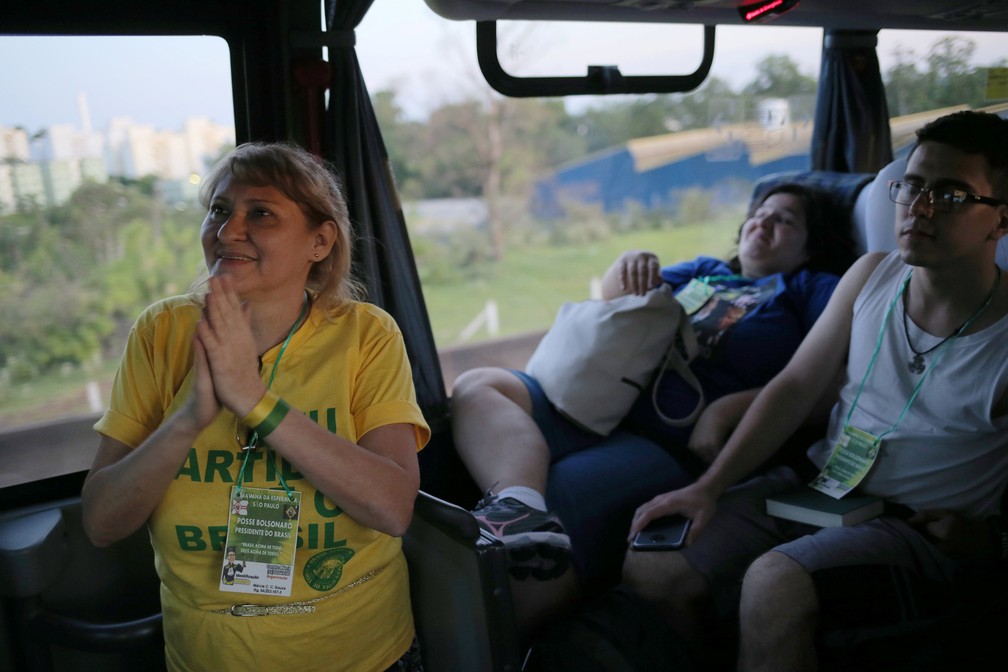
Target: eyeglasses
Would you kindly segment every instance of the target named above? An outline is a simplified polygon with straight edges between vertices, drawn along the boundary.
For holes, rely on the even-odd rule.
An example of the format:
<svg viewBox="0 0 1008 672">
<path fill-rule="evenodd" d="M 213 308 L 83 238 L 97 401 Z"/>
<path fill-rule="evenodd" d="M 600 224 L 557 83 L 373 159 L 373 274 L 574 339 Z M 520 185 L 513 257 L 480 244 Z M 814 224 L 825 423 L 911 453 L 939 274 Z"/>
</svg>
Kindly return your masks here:
<svg viewBox="0 0 1008 672">
<path fill-rule="evenodd" d="M 981 203 L 993 206 L 1006 204 L 1002 201 L 989 197 L 981 196 L 959 189 L 938 187 L 926 188 L 919 185 L 903 181 L 891 180 L 889 184 L 889 197 L 892 202 L 903 205 L 912 205 L 922 194 L 926 194 L 927 201 L 934 210 L 947 212 L 959 210 L 967 201 Z"/>
</svg>

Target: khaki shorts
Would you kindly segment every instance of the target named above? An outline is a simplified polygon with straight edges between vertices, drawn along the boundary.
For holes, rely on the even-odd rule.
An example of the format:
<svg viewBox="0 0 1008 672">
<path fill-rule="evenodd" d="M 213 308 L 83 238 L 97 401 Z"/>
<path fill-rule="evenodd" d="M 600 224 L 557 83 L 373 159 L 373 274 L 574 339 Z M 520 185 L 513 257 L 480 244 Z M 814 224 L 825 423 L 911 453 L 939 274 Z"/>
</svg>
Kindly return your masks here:
<svg viewBox="0 0 1008 672">
<path fill-rule="evenodd" d="M 722 497 L 716 514 L 690 546 L 680 552 L 690 565 L 706 578 L 717 603 L 725 599 L 736 602 L 742 578 L 751 562 L 767 551 L 774 550 L 786 554 L 810 572 L 833 567 L 864 565 L 897 565 L 913 570 L 928 578 L 951 582 L 956 564 L 900 518 L 884 516 L 849 527 L 822 528 L 771 517 L 765 513 L 765 497 L 792 488 L 803 481 L 788 467 L 778 467 L 731 489 Z"/>
</svg>

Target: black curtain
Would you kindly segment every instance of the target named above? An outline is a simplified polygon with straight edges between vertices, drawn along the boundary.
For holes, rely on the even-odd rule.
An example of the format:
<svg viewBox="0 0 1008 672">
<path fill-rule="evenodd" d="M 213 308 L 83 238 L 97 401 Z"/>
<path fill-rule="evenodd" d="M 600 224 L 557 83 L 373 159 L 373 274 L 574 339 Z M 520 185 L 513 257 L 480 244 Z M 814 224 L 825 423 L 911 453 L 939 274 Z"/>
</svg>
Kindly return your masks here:
<svg viewBox="0 0 1008 672">
<path fill-rule="evenodd" d="M 354 260 L 356 276 L 366 284 L 369 300 L 389 312 L 402 330 L 410 359 L 419 404 L 433 431 L 438 434 L 448 428 L 448 402 L 437 353 L 405 224 L 387 154 L 354 49 L 353 31 L 374 0 L 326 0 L 326 11 L 331 79 L 323 142 L 323 155 L 334 163 L 343 180 L 356 236 Z"/>
<path fill-rule="evenodd" d="M 842 172 L 876 172 L 893 160 L 888 111 L 878 58 L 876 53 L 877 37 L 875 32 L 835 30 L 825 32 L 811 151 L 813 169 Z"/>
</svg>

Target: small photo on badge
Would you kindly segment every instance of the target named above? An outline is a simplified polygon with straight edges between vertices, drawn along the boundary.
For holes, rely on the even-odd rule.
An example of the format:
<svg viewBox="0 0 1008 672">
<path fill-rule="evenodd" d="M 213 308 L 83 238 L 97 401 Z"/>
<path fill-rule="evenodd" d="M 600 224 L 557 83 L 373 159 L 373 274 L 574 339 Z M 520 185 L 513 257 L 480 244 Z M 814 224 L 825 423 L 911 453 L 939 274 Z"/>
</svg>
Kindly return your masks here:
<svg viewBox="0 0 1008 672">
<path fill-rule="evenodd" d="M 299 508 L 297 504 L 290 503 L 284 507 L 283 512 L 284 517 L 289 520 L 295 520 L 298 516 Z"/>
</svg>

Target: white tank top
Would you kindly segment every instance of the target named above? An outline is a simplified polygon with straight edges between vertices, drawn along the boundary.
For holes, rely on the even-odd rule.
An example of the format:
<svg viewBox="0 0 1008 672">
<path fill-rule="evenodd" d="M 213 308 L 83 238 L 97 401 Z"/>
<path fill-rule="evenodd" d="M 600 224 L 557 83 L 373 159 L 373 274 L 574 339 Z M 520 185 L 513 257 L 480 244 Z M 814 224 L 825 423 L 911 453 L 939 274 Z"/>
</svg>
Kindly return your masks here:
<svg viewBox="0 0 1008 672">
<path fill-rule="evenodd" d="M 925 356 L 928 369 L 922 374 L 911 373 L 908 365 L 913 356 L 904 333 L 903 301 L 896 301 L 879 352 L 849 423 L 878 437 L 896 423 L 921 376 L 927 376 L 912 406 L 893 431 L 883 438 L 879 458 L 858 489 L 919 510 L 945 508 L 970 516 L 986 516 L 998 513 L 1001 494 L 1008 479 L 1008 415 L 992 418 L 993 408 L 1008 390 L 1008 316 L 976 333 L 950 340 L 936 367 L 931 368 L 941 347 Z M 838 403 L 833 409 L 827 438 L 812 445 L 807 456 L 821 469 L 842 432 L 847 415 L 872 356 L 885 314 L 910 269 L 894 251 L 880 263 L 855 301 L 850 349 L 845 382 Z M 907 319 L 908 335 L 918 352 L 923 352 L 943 340 L 922 330 Z"/>
</svg>

